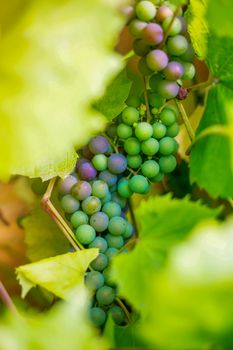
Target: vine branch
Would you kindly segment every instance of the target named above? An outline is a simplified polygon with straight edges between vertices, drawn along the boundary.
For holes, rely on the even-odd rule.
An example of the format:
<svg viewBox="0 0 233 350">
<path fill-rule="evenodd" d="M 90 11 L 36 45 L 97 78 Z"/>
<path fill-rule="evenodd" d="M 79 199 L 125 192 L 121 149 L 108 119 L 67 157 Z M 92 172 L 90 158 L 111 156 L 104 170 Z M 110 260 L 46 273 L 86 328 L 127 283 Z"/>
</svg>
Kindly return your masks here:
<svg viewBox="0 0 233 350">
<path fill-rule="evenodd" d="M 187 115 L 185 110 L 181 102 L 176 100 L 175 101 L 177 106 L 179 110 L 183 121 L 189 137 L 192 144 L 194 142 L 195 138 L 195 134 L 190 122 Z"/>
<path fill-rule="evenodd" d="M 0 296 L 3 302 L 10 311 L 15 314 L 18 314 L 18 312 L 11 298 L 3 284 L 1 280 L 0 281 Z"/>
<path fill-rule="evenodd" d="M 146 77 L 144 75 L 143 78 L 143 88 L 145 101 L 147 113 L 147 121 L 148 123 L 151 119 L 151 115 L 150 111 L 148 98 L 147 89 Z"/>
</svg>

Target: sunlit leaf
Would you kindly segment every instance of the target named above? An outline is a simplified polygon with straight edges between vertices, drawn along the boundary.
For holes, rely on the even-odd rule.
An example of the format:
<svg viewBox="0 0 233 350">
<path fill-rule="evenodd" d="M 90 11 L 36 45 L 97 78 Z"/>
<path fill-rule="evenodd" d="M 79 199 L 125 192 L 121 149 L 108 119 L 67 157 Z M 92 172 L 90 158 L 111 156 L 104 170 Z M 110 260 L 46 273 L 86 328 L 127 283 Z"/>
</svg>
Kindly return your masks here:
<svg viewBox="0 0 233 350">
<path fill-rule="evenodd" d="M 209 0 L 206 15 L 208 22 L 209 25 L 211 30 L 218 35 L 223 36 L 228 36 L 233 37 L 232 15 L 233 9 L 233 2 L 230 0 L 222 0 L 214 1 Z"/>
</svg>

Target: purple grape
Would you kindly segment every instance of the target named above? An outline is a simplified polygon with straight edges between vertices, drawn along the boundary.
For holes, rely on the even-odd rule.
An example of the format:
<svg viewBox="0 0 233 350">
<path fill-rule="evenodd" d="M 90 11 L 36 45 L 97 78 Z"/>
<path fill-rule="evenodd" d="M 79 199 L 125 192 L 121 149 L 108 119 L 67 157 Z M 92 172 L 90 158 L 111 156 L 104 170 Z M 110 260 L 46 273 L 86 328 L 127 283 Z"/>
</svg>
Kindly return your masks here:
<svg viewBox="0 0 233 350">
<path fill-rule="evenodd" d="M 105 171 L 100 172 L 99 177 L 99 179 L 105 181 L 110 187 L 115 185 L 117 182 L 117 176 L 113 174 L 109 171 L 107 170 L 103 170 Z"/>
<path fill-rule="evenodd" d="M 92 180 L 96 177 L 97 173 L 96 169 L 94 167 L 91 163 L 86 161 L 78 167 L 78 174 L 82 180 L 86 180 L 88 181 Z"/>
<path fill-rule="evenodd" d="M 173 61 L 171 62 L 169 62 L 167 66 L 163 71 L 165 76 L 168 80 L 175 81 L 179 79 L 183 76 L 184 72 L 184 70 L 183 66 L 179 62 Z"/>
<path fill-rule="evenodd" d="M 110 156 L 108 160 L 108 167 L 111 172 L 115 174 L 120 174 L 124 172 L 126 170 L 127 166 L 127 160 L 122 154 L 116 153 Z"/>
<path fill-rule="evenodd" d="M 79 158 L 77 161 L 76 165 L 76 169 L 77 169 L 83 164 L 87 162 L 90 162 L 90 160 L 86 158 Z"/>
<path fill-rule="evenodd" d="M 168 17 L 172 16 L 173 14 L 172 10 L 168 7 L 163 5 L 161 6 L 160 6 L 158 10 L 156 15 L 156 19 L 158 22 L 162 22 Z"/>
<path fill-rule="evenodd" d="M 102 232 L 106 230 L 108 226 L 109 222 L 109 218 L 108 217 L 105 213 L 101 212 L 98 212 L 94 214 L 90 217 L 90 223 L 93 228 L 98 232 Z"/>
<path fill-rule="evenodd" d="M 106 153 L 108 150 L 110 146 L 109 142 L 108 141 L 105 137 L 99 135 L 90 140 L 89 147 L 90 150 L 93 154 Z"/>
<path fill-rule="evenodd" d="M 143 21 L 137 20 L 139 19 L 135 19 L 131 21 L 129 25 L 129 31 L 133 37 L 134 36 L 136 38 L 141 38 L 142 36 L 142 32 L 145 27 L 146 27 L 147 23 Z"/>
<path fill-rule="evenodd" d="M 143 37 L 146 42 L 151 45 L 156 45 L 162 42 L 163 38 L 163 30 L 160 25 L 159 25 L 155 23 L 150 23 L 144 28 L 143 33 Z"/>
<path fill-rule="evenodd" d="M 163 81 L 161 81 L 158 85 L 158 93 L 163 97 L 167 99 L 170 99 L 176 97 L 179 91 L 179 86 L 176 82 L 172 82 L 165 80 Z"/>
<path fill-rule="evenodd" d="M 154 71 L 160 71 L 164 69 L 167 66 L 168 62 L 168 57 L 165 52 L 164 52 L 161 50 L 152 50 L 146 57 L 146 61 L 148 65 L 149 68 Z"/>
<path fill-rule="evenodd" d="M 63 179 L 59 179 L 58 186 L 58 190 L 61 195 L 63 195 L 68 194 L 71 190 L 72 187 L 77 183 L 77 179 L 73 176 L 72 175 L 68 175 Z"/>
<path fill-rule="evenodd" d="M 83 200 L 91 195 L 92 191 L 92 188 L 90 184 L 86 181 L 81 181 L 79 180 L 72 188 L 72 195 L 76 198 L 80 200 Z"/>
</svg>

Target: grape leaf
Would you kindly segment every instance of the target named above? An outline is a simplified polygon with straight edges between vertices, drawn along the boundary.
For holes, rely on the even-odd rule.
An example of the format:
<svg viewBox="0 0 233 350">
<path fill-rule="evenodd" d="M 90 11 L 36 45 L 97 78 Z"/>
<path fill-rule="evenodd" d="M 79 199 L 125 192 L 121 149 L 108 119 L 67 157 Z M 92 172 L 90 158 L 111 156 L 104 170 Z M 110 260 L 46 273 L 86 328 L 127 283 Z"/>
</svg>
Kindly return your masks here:
<svg viewBox="0 0 233 350">
<path fill-rule="evenodd" d="M 217 214 L 219 210 L 213 210 L 206 207 L 197 202 L 192 202 L 186 198 L 181 200 L 171 199 L 170 195 L 162 197 L 151 198 L 147 201 L 142 203 L 135 213 L 139 225 L 140 231 L 139 241 L 133 251 L 127 254 L 123 254 L 118 256 L 114 259 L 112 268 L 113 278 L 117 281 L 120 295 L 126 298 L 135 308 L 143 313 L 143 311 L 146 301 L 144 297 L 148 287 L 149 288 L 151 276 L 154 271 L 158 271 L 165 262 L 169 249 L 176 244 L 184 239 L 195 226 L 197 222 L 207 218 L 214 218 Z M 129 278 L 129 276 L 136 276 L 136 278 Z"/>
<path fill-rule="evenodd" d="M 41 176 L 44 180 L 57 175 L 63 176 L 71 171 L 74 165 L 76 158 L 75 148 L 80 147 L 88 140 L 93 133 L 101 130 L 104 126 L 105 118 L 91 107 L 92 102 L 104 94 L 104 85 L 123 67 L 120 57 L 113 49 L 117 34 L 121 30 L 124 20 L 117 9 L 123 0 L 113 1 L 92 1 L 78 2 L 74 0 L 64 1 L 53 0 L 49 1 L 22 1 L 19 7 L 4 11 L 10 16 L 6 20 L 2 19 L 4 28 L 1 38 L 1 48 L 0 71 L 1 75 L 0 90 L 0 148 L 5 151 L 0 154 L 0 177 L 5 178 L 11 174 L 21 174 L 33 177 Z M 2 2 L 1 7 L 9 7 L 6 2 Z"/>
<path fill-rule="evenodd" d="M 80 251 L 73 253 L 69 253 L 49 258 L 29 264 L 21 266 L 16 269 L 19 282 L 22 287 L 22 297 L 24 297 L 32 287 L 38 285 L 46 289 L 62 299 L 69 299 L 74 288 L 78 285 L 82 287 L 84 284 L 84 275 L 89 265 L 98 255 L 98 249 L 88 249 L 86 250 Z"/>
<path fill-rule="evenodd" d="M 233 303 L 232 295 L 233 289 L 233 258 L 232 254 L 233 244 L 233 220 L 219 226 L 217 223 L 201 225 L 186 242 L 180 244 L 171 251 L 168 263 L 164 270 L 158 275 L 151 278 L 151 289 L 148 293 L 147 298 L 154 301 L 146 306 L 148 313 L 141 331 L 142 336 L 160 349 L 206 349 L 212 346 L 230 348 L 233 341 L 232 331 L 233 325 L 233 317 L 232 313 Z"/>
<path fill-rule="evenodd" d="M 207 4 L 207 0 L 190 0 L 190 4 L 186 13 L 186 17 L 188 25 L 188 31 L 194 48 L 198 58 L 203 60 L 206 56 L 207 52 L 208 34 L 209 32 L 208 25 L 205 17 L 206 13 Z"/>
<path fill-rule="evenodd" d="M 104 96 L 94 105 L 96 109 L 106 116 L 110 121 L 114 118 L 119 115 L 125 106 L 125 100 L 127 99 L 132 83 L 127 76 L 126 69 L 120 72 L 107 88 Z"/>
<path fill-rule="evenodd" d="M 215 33 L 220 36 L 228 36 L 232 37 L 233 35 L 232 18 L 233 8 L 233 4 L 232 0 L 225 0 L 213 1 L 209 0 L 206 15 L 210 29 Z"/>
<path fill-rule="evenodd" d="M 193 146 L 190 161 L 190 176 L 191 182 L 197 182 L 199 186 L 204 188 L 214 197 L 219 196 L 225 198 L 233 197 L 233 155 L 232 151 L 233 137 L 233 116 L 230 112 L 233 101 L 233 66 L 231 58 L 233 53 L 233 45 L 232 40 L 225 38 L 225 40 L 212 36 L 209 41 L 208 55 L 207 60 L 210 71 L 216 82 L 215 86 L 213 86 L 209 93 L 205 110 L 199 126 L 197 130 L 197 136 L 201 134 L 205 129 L 216 125 L 221 127 L 225 127 L 225 134 L 219 133 L 202 138 Z"/>
<path fill-rule="evenodd" d="M 177 6 L 182 6 L 186 4 L 187 4 L 188 1 L 186 0 L 170 0 L 170 4 L 171 3 Z"/>
<path fill-rule="evenodd" d="M 58 227 L 50 217 L 47 213 L 46 213 L 39 207 L 35 208 L 31 214 L 23 219 L 22 222 L 25 232 L 25 242 L 27 246 L 27 254 L 28 258 L 32 261 L 37 261 L 46 258 L 65 253 L 69 251 L 69 243 Z"/>
<path fill-rule="evenodd" d="M 25 318 L 21 316 L 10 313 L 6 314 L 0 324 L 0 336 L 1 342 L 0 346 L 1 350 L 17 349 L 18 350 L 32 350 L 36 349 L 45 350 L 61 350 L 68 349 L 91 350 L 108 350 L 107 344 L 97 333 L 91 326 L 87 318 L 87 303 L 86 296 L 77 292 L 77 297 L 75 302 L 69 303 L 60 303 L 52 308 L 50 311 L 41 313 L 35 317 Z"/>
</svg>

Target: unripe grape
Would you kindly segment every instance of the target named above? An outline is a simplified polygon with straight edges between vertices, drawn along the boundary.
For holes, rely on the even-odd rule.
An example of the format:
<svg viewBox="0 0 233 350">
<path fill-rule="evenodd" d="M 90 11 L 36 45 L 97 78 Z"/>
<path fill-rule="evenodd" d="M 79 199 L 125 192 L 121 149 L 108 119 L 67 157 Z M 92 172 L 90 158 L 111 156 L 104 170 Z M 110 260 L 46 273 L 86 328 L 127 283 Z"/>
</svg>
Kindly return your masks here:
<svg viewBox="0 0 233 350">
<path fill-rule="evenodd" d="M 108 150 L 110 145 L 108 141 L 105 137 L 99 135 L 91 139 L 89 143 L 89 147 L 91 151 L 93 154 L 106 153 Z"/>
<path fill-rule="evenodd" d="M 100 305 L 108 305 L 112 303 L 114 301 L 115 297 L 115 293 L 114 289 L 108 286 L 103 286 L 97 290 L 96 297 L 97 300 Z"/>
<path fill-rule="evenodd" d="M 180 56 L 180 59 L 185 62 L 193 62 L 195 58 L 195 52 L 191 44 L 188 44 L 187 50 Z"/>
<path fill-rule="evenodd" d="M 71 190 L 72 187 L 77 183 L 77 179 L 73 176 L 72 175 L 68 175 L 63 179 L 59 179 L 58 184 L 58 192 L 62 195 L 68 194 Z"/>
<path fill-rule="evenodd" d="M 132 125 L 138 121 L 140 114 L 139 116 L 139 111 L 134 107 L 127 107 L 123 110 L 122 115 L 122 119 L 124 123 L 128 125 Z"/>
<path fill-rule="evenodd" d="M 102 205 L 110 201 L 111 201 L 111 194 L 109 191 L 105 197 L 101 199 L 101 203 Z"/>
<path fill-rule="evenodd" d="M 176 97 L 179 91 L 179 86 L 176 82 L 172 82 L 165 80 L 163 81 L 161 81 L 158 86 L 158 93 L 163 97 L 166 99 L 170 99 Z"/>
<path fill-rule="evenodd" d="M 165 126 L 169 126 L 173 124 L 176 120 L 176 115 L 175 113 L 171 108 L 167 107 L 163 109 L 159 116 L 160 118 L 160 119 Z"/>
<path fill-rule="evenodd" d="M 183 76 L 184 72 L 184 68 L 182 64 L 178 63 L 179 62 L 171 61 L 173 62 L 169 62 L 167 66 L 164 70 L 163 72 L 165 76 L 168 80 L 175 81 L 179 79 Z"/>
<path fill-rule="evenodd" d="M 140 106 L 141 102 L 139 97 L 134 95 L 129 95 L 125 102 L 128 105 L 126 106 L 134 107 L 136 108 Z"/>
<path fill-rule="evenodd" d="M 130 198 L 132 195 L 133 194 L 129 187 L 129 181 L 125 178 L 123 178 L 119 180 L 117 189 L 119 194 L 123 197 L 126 198 Z"/>
<path fill-rule="evenodd" d="M 105 322 L 106 318 L 106 313 L 101 308 L 97 307 L 94 307 L 90 309 L 90 319 L 94 325 L 94 326 L 98 327 L 102 326 Z"/>
<path fill-rule="evenodd" d="M 90 273 L 89 271 L 85 277 L 85 283 L 88 288 L 92 290 L 96 290 L 104 285 L 104 277 L 100 272 L 96 271 L 91 271 Z"/>
<path fill-rule="evenodd" d="M 141 169 L 143 175 L 149 178 L 153 178 L 154 176 L 158 175 L 160 169 L 158 163 L 156 161 L 152 160 L 148 160 L 144 162 Z"/>
<path fill-rule="evenodd" d="M 163 173 L 159 173 L 158 175 L 152 178 L 150 178 L 150 181 L 153 182 L 161 182 L 163 180 L 164 176 L 164 174 Z"/>
<path fill-rule="evenodd" d="M 168 7 L 164 5 L 163 5 L 162 6 L 161 5 L 157 11 L 156 18 L 156 19 L 158 22 L 162 22 L 168 17 L 172 16 L 173 14 L 172 10 Z"/>
<path fill-rule="evenodd" d="M 172 137 L 176 137 L 178 135 L 179 131 L 179 129 L 180 129 L 178 124 L 176 122 L 174 123 L 167 128 L 166 136 Z"/>
<path fill-rule="evenodd" d="M 153 128 L 152 127 L 149 123 L 145 122 L 142 122 L 138 124 L 135 129 L 135 134 L 139 141 L 143 141 L 148 139 L 152 136 L 153 132 Z"/>
<path fill-rule="evenodd" d="M 92 159 L 92 163 L 97 171 L 102 171 L 107 169 L 107 162 L 108 158 L 103 154 L 99 154 L 95 155 Z"/>
<path fill-rule="evenodd" d="M 112 139 L 117 136 L 116 129 L 117 131 L 117 126 L 113 124 L 111 126 L 110 124 L 107 128 L 106 132 L 108 136 Z"/>
<path fill-rule="evenodd" d="M 146 61 L 149 68 L 153 71 L 160 71 L 164 69 L 167 66 L 168 62 L 168 57 L 164 51 L 160 50 L 156 49 L 158 50 L 152 50 L 146 57 Z"/>
<path fill-rule="evenodd" d="M 112 248 L 108 248 L 105 253 L 105 254 L 109 259 L 109 260 L 111 259 L 118 254 L 119 250 L 116 248 L 110 247 Z"/>
<path fill-rule="evenodd" d="M 184 70 L 184 74 L 182 78 L 182 80 L 192 80 L 194 77 L 196 72 L 195 68 L 193 64 L 188 62 L 184 62 L 186 63 L 183 63 Z"/>
<path fill-rule="evenodd" d="M 83 200 L 91 195 L 92 191 L 91 185 L 86 181 L 77 180 L 79 181 L 72 187 L 72 191 L 71 192 L 74 197 L 79 200 Z"/>
<path fill-rule="evenodd" d="M 135 13 L 134 7 L 129 5 L 130 6 L 124 6 L 121 10 L 121 11 L 128 21 L 132 19 L 133 17 L 134 19 Z"/>
<path fill-rule="evenodd" d="M 153 137 L 157 139 L 160 139 L 165 136 L 167 129 L 165 125 L 159 122 L 156 122 L 152 125 L 153 129 Z"/>
<path fill-rule="evenodd" d="M 105 253 L 108 247 L 107 242 L 103 237 L 96 237 L 93 241 L 88 247 L 91 248 L 98 248 L 100 253 Z"/>
<path fill-rule="evenodd" d="M 143 38 L 148 44 L 153 45 L 157 45 L 163 41 L 163 30 L 161 26 L 155 23 L 149 23 L 144 29 L 142 33 Z M 142 56 L 146 55 L 149 51 L 149 50 L 143 54 Z"/>
<path fill-rule="evenodd" d="M 116 184 L 117 182 L 117 176 L 113 174 L 107 170 L 100 172 L 99 177 L 99 179 L 104 181 L 109 185 L 107 186 L 112 186 Z"/>
<path fill-rule="evenodd" d="M 121 308 L 118 306 L 114 306 L 109 309 L 109 315 L 110 313 L 115 323 L 118 325 L 122 324 L 125 320 L 125 315 Z"/>
<path fill-rule="evenodd" d="M 106 182 L 102 180 L 95 180 L 97 181 L 93 181 L 92 186 L 92 192 L 93 196 L 97 197 L 101 199 L 105 197 L 108 193 L 109 191 L 108 186 Z"/>
<path fill-rule="evenodd" d="M 90 196 L 83 201 L 81 205 L 82 209 L 86 214 L 91 215 L 99 211 L 100 211 L 101 207 L 101 203 L 99 198 L 92 196 Z"/>
<path fill-rule="evenodd" d="M 176 17 L 180 20 L 182 28 L 181 29 L 180 34 L 185 35 L 183 36 L 187 35 L 187 23 L 184 17 L 180 16 Z"/>
<path fill-rule="evenodd" d="M 164 105 L 166 101 L 163 97 L 156 93 L 150 93 L 149 96 L 149 105 L 153 107 L 159 108 L 163 106 Z"/>
<path fill-rule="evenodd" d="M 175 35 L 177 36 L 171 37 L 169 38 L 167 42 L 167 49 L 169 54 L 177 56 L 184 54 L 188 47 L 188 43 L 186 38 L 184 36 L 180 35 Z"/>
<path fill-rule="evenodd" d="M 81 164 L 78 169 L 78 174 L 81 179 L 84 180 L 88 181 L 92 180 L 96 177 L 97 173 L 97 172 L 93 165 L 89 162 L 84 162 L 86 163 Z"/>
<path fill-rule="evenodd" d="M 134 41 L 133 45 L 133 49 L 136 55 L 140 56 L 144 56 L 150 51 L 150 47 L 146 41 L 142 39 L 138 39 Z"/>
<path fill-rule="evenodd" d="M 90 217 L 90 225 L 98 232 L 102 232 L 106 230 L 108 226 L 109 222 L 108 216 L 104 213 L 102 212 L 98 212 L 94 214 Z"/>
<path fill-rule="evenodd" d="M 133 132 L 131 127 L 130 126 L 123 123 L 122 123 L 118 125 L 117 130 L 117 135 L 122 139 L 126 139 L 132 136 Z"/>
<path fill-rule="evenodd" d="M 161 172 L 165 173 L 169 173 L 173 171 L 175 169 L 176 165 L 176 158 L 172 155 L 168 155 L 170 156 L 164 156 L 159 159 L 159 163 L 161 171 Z"/>
<path fill-rule="evenodd" d="M 120 216 L 121 212 L 121 208 L 119 204 L 112 201 L 107 202 L 109 203 L 104 204 L 103 209 L 102 207 L 102 211 L 106 214 L 107 214 L 108 217 L 111 218 L 115 216 Z"/>
<path fill-rule="evenodd" d="M 178 118 L 179 114 L 180 114 L 178 108 L 177 109 L 176 105 L 172 104 L 168 104 L 167 106 L 166 104 L 166 109 L 168 109 L 172 110 L 175 115 L 175 118 Z"/>
<path fill-rule="evenodd" d="M 134 228 L 132 224 L 128 222 L 127 221 L 126 229 L 123 235 L 124 238 L 127 239 L 131 237 L 132 237 L 132 236 L 134 233 Z"/>
<path fill-rule="evenodd" d="M 110 234 L 107 234 L 106 237 L 105 237 L 109 247 L 111 248 L 115 248 L 119 249 L 123 247 L 124 243 L 124 240 L 122 236 L 114 236 Z"/>
<path fill-rule="evenodd" d="M 124 150 L 130 155 L 136 155 L 140 153 L 141 148 L 140 143 L 137 138 L 133 137 L 132 137 L 128 139 L 124 142 Z"/>
<path fill-rule="evenodd" d="M 127 161 L 125 157 L 121 154 L 117 153 L 115 153 L 111 155 L 108 160 L 108 167 L 111 172 L 115 174 L 120 174 L 124 172 L 126 170 L 127 166 Z"/>
<path fill-rule="evenodd" d="M 155 74 L 154 74 L 150 77 L 149 81 L 149 85 L 152 90 L 152 91 L 156 91 L 158 90 L 158 86 L 161 81 L 163 81 L 163 77 L 158 73 Z"/>
<path fill-rule="evenodd" d="M 159 148 L 159 144 L 157 140 L 153 138 L 149 138 L 148 140 L 142 142 L 141 147 L 143 153 L 148 156 L 152 156 L 156 154 L 158 152 Z"/>
<path fill-rule="evenodd" d="M 103 271 L 105 269 L 108 264 L 108 258 L 105 254 L 101 253 L 99 253 L 99 255 L 92 261 L 91 266 L 94 270 L 99 271 Z"/>
<path fill-rule="evenodd" d="M 143 29 L 146 27 L 147 23 L 143 21 L 137 20 L 139 19 L 135 19 L 131 21 L 129 25 L 129 30 L 131 34 L 132 35 L 136 38 L 141 38 L 142 36 Z"/>
<path fill-rule="evenodd" d="M 141 194 L 145 194 L 148 190 L 149 185 L 148 181 L 144 176 L 140 175 L 135 175 L 130 179 L 129 184 L 130 188 L 132 191 L 133 192 Z"/>
<path fill-rule="evenodd" d="M 178 17 L 173 20 L 173 16 L 169 16 L 171 17 L 167 17 L 163 22 L 162 26 L 165 32 L 170 28 L 168 34 L 168 36 L 174 36 L 180 33 L 182 29 L 182 24 Z M 170 25 L 171 21 L 172 23 L 171 28 Z"/>
<path fill-rule="evenodd" d="M 163 137 L 159 142 L 159 152 L 163 155 L 169 155 L 173 153 L 176 147 L 175 143 L 173 139 L 174 138 L 168 137 Z"/>
<path fill-rule="evenodd" d="M 87 224 L 83 224 L 78 227 L 75 232 L 75 235 L 78 241 L 82 244 L 89 244 L 95 239 L 96 235 L 96 233 L 93 227 Z"/>
<path fill-rule="evenodd" d="M 71 216 L 70 221 L 73 227 L 75 228 L 79 227 L 79 226 L 84 224 L 88 224 L 89 219 L 87 215 L 87 214 L 80 210 L 81 211 L 75 211 Z"/>
<path fill-rule="evenodd" d="M 142 57 L 139 61 L 138 64 L 138 68 L 140 73 L 143 75 L 147 76 L 152 74 L 153 72 L 154 71 L 150 69 L 147 63 L 147 61 L 146 57 Z"/>
<path fill-rule="evenodd" d="M 127 224 L 126 220 L 119 216 L 115 216 L 109 220 L 109 223 L 108 228 L 111 235 L 116 236 L 120 236 L 125 233 L 126 228 L 126 224 Z"/>
<path fill-rule="evenodd" d="M 135 169 L 139 168 L 142 163 L 142 158 L 138 153 L 137 155 L 131 156 L 132 155 L 127 155 L 127 162 L 129 167 L 133 169 Z"/>
<path fill-rule="evenodd" d="M 142 1 L 141 1 L 137 4 L 135 9 L 137 17 L 141 20 L 143 21 L 147 21 L 147 22 L 151 20 L 155 17 L 156 13 L 156 9 L 154 5 L 149 1 L 144 0 Z"/>
<path fill-rule="evenodd" d="M 80 206 L 80 204 L 78 200 L 76 199 L 71 195 L 68 194 L 63 197 L 62 197 L 61 201 L 61 205 L 65 213 L 71 214 L 78 210 Z"/>
<path fill-rule="evenodd" d="M 127 201 L 126 199 L 120 196 L 117 192 L 113 192 L 112 195 L 112 201 L 113 201 L 119 204 L 123 210 L 124 207 L 125 208 Z"/>
<path fill-rule="evenodd" d="M 115 286 L 115 284 L 112 280 L 112 272 L 110 266 L 107 266 L 102 273 L 103 273 L 103 275 L 105 282 L 106 285 L 113 287 Z M 114 248 L 109 248 L 112 249 Z"/>
</svg>

